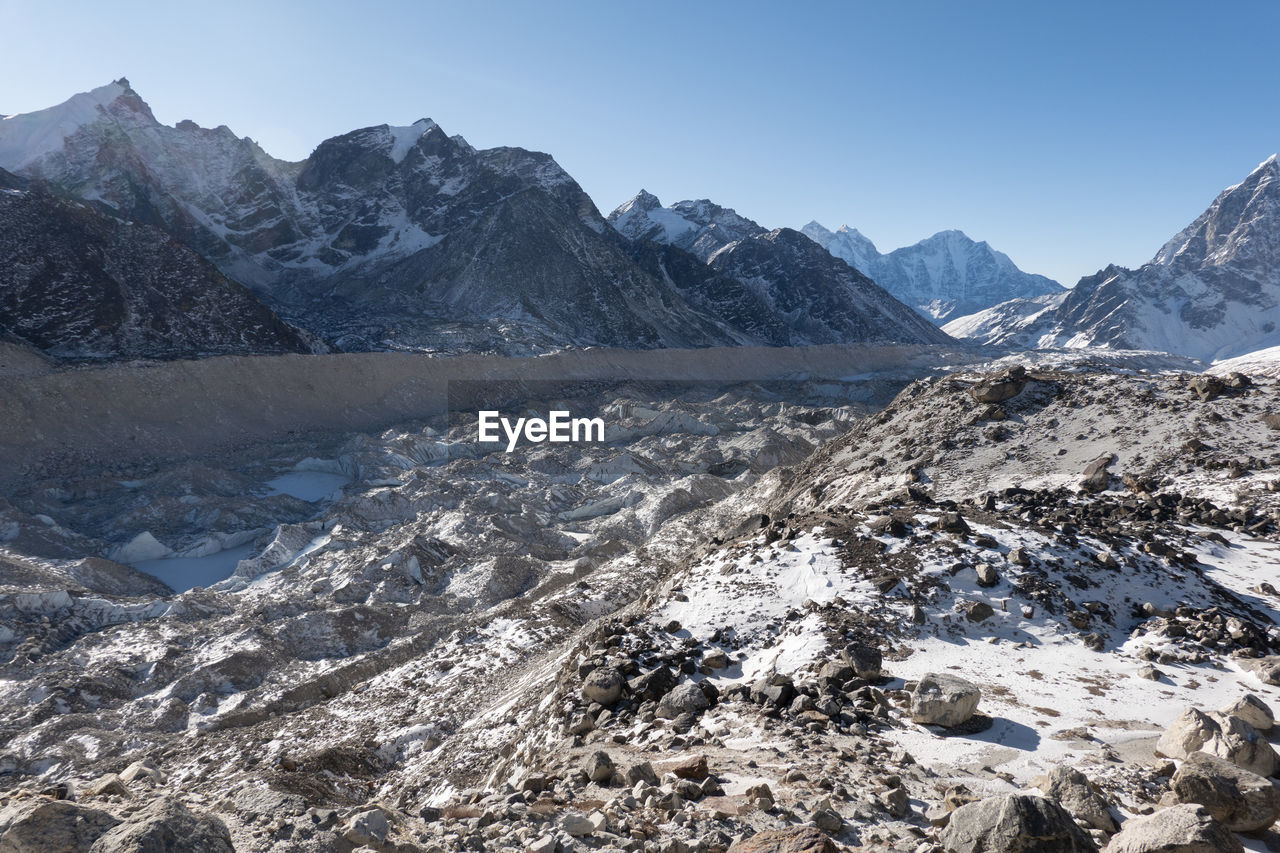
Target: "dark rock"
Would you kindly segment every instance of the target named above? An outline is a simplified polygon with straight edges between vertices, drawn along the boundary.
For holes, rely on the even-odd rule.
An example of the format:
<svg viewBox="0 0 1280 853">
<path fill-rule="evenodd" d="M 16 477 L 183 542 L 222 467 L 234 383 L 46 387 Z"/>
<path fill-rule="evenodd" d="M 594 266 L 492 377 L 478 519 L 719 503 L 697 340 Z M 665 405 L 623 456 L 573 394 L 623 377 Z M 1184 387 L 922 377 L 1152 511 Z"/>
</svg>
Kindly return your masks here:
<svg viewBox="0 0 1280 853">
<path fill-rule="evenodd" d="M 92 853 L 189 853 L 194 850 L 203 853 L 234 853 L 230 833 L 222 821 L 213 815 L 190 811 L 182 802 L 172 797 L 164 797 L 101 836 L 91 848 Z"/>
</svg>

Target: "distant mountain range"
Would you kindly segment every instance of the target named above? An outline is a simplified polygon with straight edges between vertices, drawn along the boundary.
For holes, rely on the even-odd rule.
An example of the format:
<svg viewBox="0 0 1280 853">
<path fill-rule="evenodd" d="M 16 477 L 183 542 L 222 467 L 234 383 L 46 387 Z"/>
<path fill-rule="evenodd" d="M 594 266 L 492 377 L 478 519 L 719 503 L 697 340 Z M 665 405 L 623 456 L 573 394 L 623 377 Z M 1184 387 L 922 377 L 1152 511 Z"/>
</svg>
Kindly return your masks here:
<svg viewBox="0 0 1280 853">
<path fill-rule="evenodd" d="M 1162 247 L 1151 261 L 1134 271 L 1113 265 L 1081 280 L 1073 289 L 1053 297 L 1009 301 L 952 322 L 943 327 L 948 333 L 975 341 L 1022 348 L 1099 346 L 1169 352 L 1206 360 L 1224 359 L 1280 344 L 1280 162 L 1274 154 L 1238 184 L 1223 191 L 1204 213 Z"/>
<path fill-rule="evenodd" d="M 596 345 L 641 348 L 889 342 L 944 345 L 958 338 L 1010 347 L 1097 346 L 1155 349 L 1201 358 L 1222 358 L 1280 344 L 1280 195 L 1273 156 L 1138 270 L 1109 267 L 1066 292 L 1057 282 L 1019 270 L 1007 256 L 955 230 L 885 254 L 853 228 L 770 229 L 710 200 L 682 201 L 667 207 L 644 190 L 605 218 L 578 184 L 549 155 L 516 148 L 477 149 L 426 118 L 405 127 L 376 125 L 326 140 L 303 162 L 280 161 L 224 126 L 163 125 L 123 78 L 43 111 L 0 118 L 0 333 L 65 359 L 196 357 L 230 353 L 394 349 L 525 354 Z"/>
<path fill-rule="evenodd" d="M 279 161 L 224 126 L 208 130 L 186 120 L 171 128 L 159 123 L 141 97 L 122 79 L 49 109 L 0 119 L 0 165 L 52 194 L 87 202 L 116 219 L 161 229 L 214 264 L 222 275 L 249 288 L 265 310 L 346 350 L 397 348 L 534 353 L 571 346 L 674 347 L 851 342 L 941 343 L 950 340 L 858 273 L 833 260 L 795 231 L 769 232 L 713 206 L 698 214 L 721 249 L 749 237 L 714 263 L 702 246 L 679 246 L 612 229 L 583 190 L 550 156 L 517 148 L 478 150 L 426 118 L 408 127 L 369 127 L 324 141 L 302 163 Z M 123 319 L 106 321 L 96 343 L 66 352 L 113 355 L 103 342 L 126 334 Z M 41 321 L 23 314 L 31 305 L 25 300 L 0 318 L 0 326 L 17 334 Z M 104 294 L 76 286 L 52 297 L 69 306 Z M 208 351 L 209 341 L 197 335 L 169 353 L 196 354 Z"/>
<path fill-rule="evenodd" d="M 882 255 L 871 241 L 855 229 L 843 226 L 833 233 L 815 221 L 802 228 L 804 233 L 835 255 L 870 277 L 897 298 L 941 325 L 951 320 L 1014 298 L 1032 298 L 1063 293 L 1063 287 L 1053 279 L 1021 271 L 1007 255 L 993 249 L 985 242 L 976 242 L 959 230 L 943 231 L 912 245 Z"/>
<path fill-rule="evenodd" d="M 717 317 L 733 329 L 745 331 L 751 340 L 776 345 L 804 345 L 882 339 L 945 344 L 951 340 L 858 271 L 837 259 L 793 228 L 769 230 L 727 208 L 707 200 L 681 201 L 665 209 L 657 198 L 644 190 L 609 214 L 608 222 L 633 245 L 636 258 L 655 274 L 671 282 L 702 314 Z"/>
</svg>

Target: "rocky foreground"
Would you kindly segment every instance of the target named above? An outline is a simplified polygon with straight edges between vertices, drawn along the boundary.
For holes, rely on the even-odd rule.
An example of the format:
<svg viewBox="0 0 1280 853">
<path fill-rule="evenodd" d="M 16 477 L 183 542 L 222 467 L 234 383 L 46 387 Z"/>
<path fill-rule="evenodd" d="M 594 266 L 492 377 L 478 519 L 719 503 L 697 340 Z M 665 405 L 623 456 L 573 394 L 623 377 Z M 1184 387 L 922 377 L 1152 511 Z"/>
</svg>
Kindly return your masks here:
<svg viewBox="0 0 1280 853">
<path fill-rule="evenodd" d="M 764 404 L 757 395 L 618 403 L 631 431 L 581 465 L 553 450 L 510 456 L 472 454 L 450 436 L 391 433 L 326 450 L 353 481 L 331 502 L 244 494 L 254 471 L 160 473 L 133 510 L 164 547 L 193 547 L 215 508 L 250 527 L 287 514 L 226 582 L 174 596 L 146 588 L 135 572 L 73 558 L 126 537 L 111 483 L 43 486 L 12 499 L 8 561 L 27 573 L 2 593 L 0 851 L 59 850 L 792 851 L 1220 851 L 1280 849 L 1273 718 L 1280 699 L 1280 596 L 1275 585 L 1280 513 L 1280 388 L 1273 380 L 1120 370 L 1078 360 L 921 379 L 873 416 L 827 404 Z M 302 450 L 281 448 L 281 466 Z"/>
</svg>

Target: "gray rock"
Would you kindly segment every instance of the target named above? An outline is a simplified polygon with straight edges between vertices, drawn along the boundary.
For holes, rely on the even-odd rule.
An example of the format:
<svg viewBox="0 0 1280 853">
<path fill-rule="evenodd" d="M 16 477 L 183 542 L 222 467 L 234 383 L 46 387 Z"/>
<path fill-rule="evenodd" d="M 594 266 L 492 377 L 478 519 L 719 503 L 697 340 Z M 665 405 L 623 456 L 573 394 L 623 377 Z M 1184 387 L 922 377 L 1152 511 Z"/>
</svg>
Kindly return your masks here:
<svg viewBox="0 0 1280 853">
<path fill-rule="evenodd" d="M 182 802 L 172 797 L 165 797 L 99 837 L 90 849 L 92 853 L 188 853 L 195 850 L 204 853 L 235 853 L 227 828 L 220 819 L 212 815 L 189 811 Z"/>
<path fill-rule="evenodd" d="M 1280 758 L 1265 737 L 1256 729 L 1240 717 L 1231 716 L 1218 719 L 1219 733 L 1200 749 L 1227 760 L 1245 769 L 1265 777 L 1274 775 L 1280 762 Z"/>
<path fill-rule="evenodd" d="M 813 813 L 812 818 L 813 824 L 819 829 L 829 834 L 838 834 L 843 828 L 844 823 L 843 819 L 837 812 L 830 808 L 820 808 Z"/>
<path fill-rule="evenodd" d="M 617 668 L 605 666 L 593 670 L 584 681 L 582 689 L 583 697 L 590 702 L 597 702 L 602 705 L 609 706 L 616 704 L 621 697 L 623 687 L 625 680 L 621 672 Z"/>
<path fill-rule="evenodd" d="M 721 649 L 716 648 L 708 651 L 703 655 L 702 662 L 704 665 L 714 670 L 725 669 L 728 665 L 728 658 L 726 653 Z"/>
<path fill-rule="evenodd" d="M 953 675 L 930 673 L 921 678 L 911 696 L 910 710 L 912 719 L 918 723 L 951 727 L 958 726 L 970 719 L 975 712 L 981 696 L 979 688 L 967 680 Z"/>
<path fill-rule="evenodd" d="M 709 702 L 700 687 L 692 681 L 685 681 L 677 686 L 663 697 L 659 702 L 655 713 L 657 717 L 668 719 L 674 719 L 684 714 L 689 713 L 697 714 L 709 707 Z"/>
<path fill-rule="evenodd" d="M 596 829 L 595 824 L 584 815 L 578 812 L 567 812 L 561 816 L 559 823 L 562 830 L 571 836 L 576 837 L 588 836 L 594 833 Z"/>
<path fill-rule="evenodd" d="M 1280 817 L 1280 790 L 1267 779 L 1237 766 L 1226 760 L 1203 753 L 1192 753 L 1176 772 L 1171 781 L 1171 789 L 1181 803 L 1202 805 L 1216 819 L 1234 832 L 1248 832 L 1268 828 Z"/>
<path fill-rule="evenodd" d="M 1194 708 L 1186 708 L 1166 729 L 1157 742 L 1155 749 L 1158 754 L 1169 758 L 1184 759 L 1191 753 L 1198 751 L 1215 736 L 1220 732 L 1220 727 L 1212 718 Z"/>
<path fill-rule="evenodd" d="M 380 845 L 386 841 L 391 829 L 386 813 L 380 808 L 372 808 L 354 815 L 343 828 L 342 834 L 345 839 L 358 846 L 365 845 Z"/>
<path fill-rule="evenodd" d="M 1111 475 L 1108 470 L 1109 466 L 1115 461 L 1115 455 L 1107 454 L 1092 461 L 1084 470 L 1081 488 L 1091 492 L 1101 492 L 1106 490 L 1111 480 Z"/>
<path fill-rule="evenodd" d="M 0 837 L 0 853 L 87 853 L 98 838 L 119 824 L 119 820 L 107 812 L 82 806 L 65 800 L 36 802 L 33 808 L 26 804 L 11 806 L 0 813 L 0 827 L 9 824 Z"/>
<path fill-rule="evenodd" d="M 1035 795 L 1011 794 L 986 799 L 965 805 L 952 812 L 947 826 L 940 835 L 940 841 L 949 853 L 1095 853 L 1099 849 L 1087 833 L 1078 827 L 1070 814 L 1055 802 Z"/>
<path fill-rule="evenodd" d="M 1109 834 L 1116 832 L 1118 827 L 1105 798 L 1101 795 L 1084 774 L 1065 765 L 1058 765 L 1051 770 L 1040 787 L 1047 797 L 1057 802 L 1074 817 L 1089 826 Z"/>
<path fill-rule="evenodd" d="M 1269 732 L 1275 723 L 1274 714 L 1271 708 L 1254 694 L 1247 694 L 1219 711 L 1221 717 L 1235 716 L 1243 720 L 1260 732 Z"/>
<path fill-rule="evenodd" d="M 967 619 L 972 622 L 976 623 L 980 623 L 994 616 L 994 610 L 988 603 L 981 601 L 967 602 L 964 606 L 964 611 Z"/>
<path fill-rule="evenodd" d="M 615 772 L 615 766 L 610 756 L 605 751 L 596 751 L 586 758 L 583 765 L 583 770 L 591 781 L 601 784 L 607 784 L 612 778 Z"/>
<path fill-rule="evenodd" d="M 1000 378 L 981 382 L 970 388 L 970 393 L 976 402 L 992 404 L 1003 402 L 1018 395 L 1025 387 L 1025 379 L 1006 374 Z"/>
<path fill-rule="evenodd" d="M 1263 683 L 1280 687 L 1280 654 L 1253 659 L 1241 659 L 1239 663 L 1243 669 L 1256 675 Z"/>
<path fill-rule="evenodd" d="M 1238 839 L 1224 826 L 1215 820 L 1203 806 L 1183 804 L 1158 811 L 1149 816 L 1132 818 L 1125 822 L 1120 832 L 1112 838 L 1106 849 L 1106 853 L 1243 853 L 1244 848 Z"/>
<path fill-rule="evenodd" d="M 1203 402 L 1211 401 L 1221 395 L 1226 389 L 1226 385 L 1218 376 L 1208 375 L 1200 375 L 1192 379 L 1189 384 L 1190 390 Z"/>
<path fill-rule="evenodd" d="M 639 782 L 654 786 L 659 785 L 659 779 L 650 762 L 646 761 L 630 765 L 626 770 L 624 774 L 624 779 L 627 785 L 632 786 Z"/>
</svg>

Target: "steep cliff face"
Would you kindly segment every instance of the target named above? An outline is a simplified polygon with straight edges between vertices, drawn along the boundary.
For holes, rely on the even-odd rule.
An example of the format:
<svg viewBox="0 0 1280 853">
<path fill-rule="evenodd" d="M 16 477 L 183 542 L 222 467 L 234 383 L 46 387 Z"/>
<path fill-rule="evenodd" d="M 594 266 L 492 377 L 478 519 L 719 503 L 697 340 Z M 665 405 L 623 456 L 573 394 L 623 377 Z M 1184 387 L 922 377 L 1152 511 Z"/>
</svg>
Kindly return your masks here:
<svg viewBox="0 0 1280 853">
<path fill-rule="evenodd" d="M 183 358 L 222 354 L 306 352 L 324 348 L 322 343 L 279 319 L 244 287 L 228 279 L 200 255 L 157 228 L 116 219 L 88 205 L 57 198 L 0 169 L 0 330 L 50 355 L 66 359 Z"/>
</svg>

